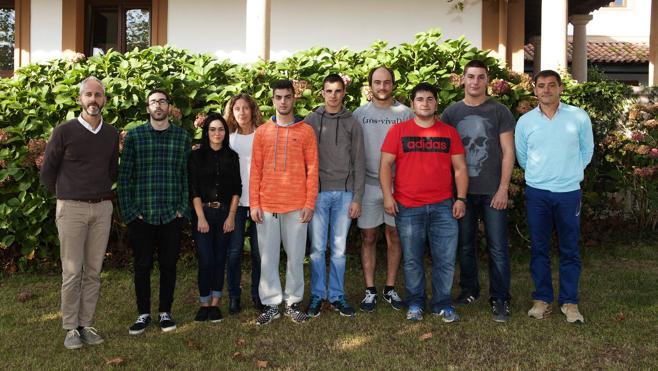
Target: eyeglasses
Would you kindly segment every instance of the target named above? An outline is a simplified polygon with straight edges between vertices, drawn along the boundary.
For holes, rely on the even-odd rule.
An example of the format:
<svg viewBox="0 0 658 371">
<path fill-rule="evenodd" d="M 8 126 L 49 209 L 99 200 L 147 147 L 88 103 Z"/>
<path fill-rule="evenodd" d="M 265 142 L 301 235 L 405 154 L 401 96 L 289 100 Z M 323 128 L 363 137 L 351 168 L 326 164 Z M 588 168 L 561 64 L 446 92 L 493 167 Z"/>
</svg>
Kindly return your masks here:
<svg viewBox="0 0 658 371">
<path fill-rule="evenodd" d="M 168 104 L 169 103 L 168 100 L 164 99 L 159 99 L 161 100 L 153 100 L 148 102 L 149 105 L 151 106 L 155 106 L 159 105 L 163 106 Z"/>
</svg>

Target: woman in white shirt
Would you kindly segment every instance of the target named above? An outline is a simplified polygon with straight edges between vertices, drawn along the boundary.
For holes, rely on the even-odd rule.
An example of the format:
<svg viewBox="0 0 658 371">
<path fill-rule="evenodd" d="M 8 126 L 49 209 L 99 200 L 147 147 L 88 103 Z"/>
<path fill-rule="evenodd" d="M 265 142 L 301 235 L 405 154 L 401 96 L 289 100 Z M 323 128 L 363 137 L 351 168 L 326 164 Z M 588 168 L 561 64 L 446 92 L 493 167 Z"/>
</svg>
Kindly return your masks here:
<svg viewBox="0 0 658 371">
<path fill-rule="evenodd" d="M 243 253 L 245 236 L 249 236 L 251 259 L 251 296 L 255 308 L 261 311 L 263 307 L 259 297 L 258 288 L 260 277 L 260 258 L 256 228 L 256 224 L 250 219 L 249 206 L 249 179 L 253 139 L 256 128 L 263 123 L 262 115 L 254 99 L 245 93 L 240 93 L 232 98 L 227 104 L 224 112 L 224 116 L 228 124 L 230 133 L 229 139 L 231 148 L 238 153 L 242 183 L 242 193 L 235 219 L 235 229 L 232 234 L 228 252 L 228 265 L 227 276 L 229 299 L 229 314 L 238 314 L 241 309 L 240 299 L 241 295 L 241 260 Z"/>
</svg>

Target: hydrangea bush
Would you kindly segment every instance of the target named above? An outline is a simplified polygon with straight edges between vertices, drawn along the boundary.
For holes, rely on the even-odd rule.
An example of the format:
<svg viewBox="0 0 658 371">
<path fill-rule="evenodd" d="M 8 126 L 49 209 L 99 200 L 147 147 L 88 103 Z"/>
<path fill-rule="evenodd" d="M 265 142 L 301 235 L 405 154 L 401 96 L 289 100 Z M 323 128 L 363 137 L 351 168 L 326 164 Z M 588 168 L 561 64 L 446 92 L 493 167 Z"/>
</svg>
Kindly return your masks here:
<svg viewBox="0 0 658 371">
<path fill-rule="evenodd" d="M 464 64 L 475 58 L 482 59 L 491 70 L 490 95 L 509 107 L 517 117 L 536 106 L 536 102 L 531 93 L 532 85 L 529 76 L 514 73 L 501 67 L 496 59 L 463 39 L 443 40 L 439 30 L 416 34 L 413 42 L 390 47 L 383 40 L 362 51 L 339 50 L 317 47 L 297 53 L 281 62 L 263 61 L 248 65 L 240 65 L 169 47 L 155 47 L 123 54 L 111 51 L 104 55 L 87 58 L 82 55 L 27 66 L 17 71 L 13 78 L 0 80 L 0 262 L 5 270 L 23 269 L 37 262 L 54 262 L 57 255 L 57 235 L 54 220 L 54 198 L 39 184 L 38 170 L 43 158 L 45 144 L 56 124 L 80 114 L 77 99 L 79 82 L 89 75 L 97 76 L 104 82 L 108 99 L 103 114 L 105 121 L 117 127 L 123 134 L 146 120 L 145 93 L 151 89 L 160 88 L 171 92 L 173 104 L 172 119 L 198 138 L 200 134 L 199 124 L 208 112 L 222 112 L 228 98 L 239 92 L 247 92 L 256 99 L 265 117 L 273 113 L 269 84 L 276 79 L 289 78 L 294 80 L 297 115 L 304 116 L 323 102 L 320 93 L 322 80 L 328 73 L 340 73 L 347 85 L 346 107 L 353 110 L 370 98 L 367 82 L 367 72 L 375 66 L 388 65 L 396 71 L 397 98 L 408 104 L 408 93 L 415 84 L 425 80 L 439 87 L 439 110 L 464 97 L 459 80 Z M 617 119 L 611 117 L 610 112 L 621 112 L 622 98 L 627 92 L 614 83 L 600 83 L 613 93 L 605 98 L 605 105 L 590 105 L 589 101 L 599 99 L 600 92 L 592 96 L 573 82 L 567 82 L 567 97 L 589 111 L 597 127 L 605 127 L 605 135 L 611 134 L 616 128 Z M 525 236 L 525 215 L 522 205 L 523 173 L 517 168 L 510 189 L 512 196 L 512 223 L 521 236 Z M 108 254 L 125 255 L 125 228 L 116 212 Z M 612 168 L 621 173 L 654 166 L 656 160 L 650 156 L 656 145 L 646 142 L 651 147 L 645 156 L 634 152 L 634 156 L 643 156 L 654 162 L 644 164 L 639 162 L 632 169 L 616 164 Z M 631 186 L 619 175 L 614 175 L 616 190 Z M 638 128 L 648 139 L 651 134 Z M 640 180 L 649 178 L 635 175 Z M 610 156 L 622 153 L 616 150 Z"/>
</svg>

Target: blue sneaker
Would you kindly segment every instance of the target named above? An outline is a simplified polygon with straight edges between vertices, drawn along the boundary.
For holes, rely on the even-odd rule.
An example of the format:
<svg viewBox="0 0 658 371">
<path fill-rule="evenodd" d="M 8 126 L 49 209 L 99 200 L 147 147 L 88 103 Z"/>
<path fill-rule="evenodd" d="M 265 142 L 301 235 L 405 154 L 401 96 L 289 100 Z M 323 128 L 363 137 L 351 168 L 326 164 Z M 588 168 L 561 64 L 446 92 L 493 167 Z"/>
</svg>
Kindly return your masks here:
<svg viewBox="0 0 658 371">
<path fill-rule="evenodd" d="M 316 317 L 320 315 L 322 306 L 323 299 L 319 296 L 315 295 L 311 295 L 310 303 L 309 304 L 307 308 L 306 314 L 310 317 Z"/>
<path fill-rule="evenodd" d="M 442 309 L 438 312 L 436 312 L 432 313 L 436 316 L 442 317 L 442 321 L 448 323 L 459 321 L 460 317 L 459 316 L 456 312 L 454 308 L 450 307 L 445 307 L 447 308 Z"/>
<path fill-rule="evenodd" d="M 334 311 L 338 311 L 339 312 L 341 316 L 346 316 L 350 317 L 355 315 L 355 311 L 347 302 L 343 296 L 339 296 L 335 301 L 331 302 L 331 307 L 332 307 Z"/>
<path fill-rule="evenodd" d="M 421 321 L 423 318 L 423 310 L 417 307 L 413 307 L 408 310 L 406 317 L 407 320 L 414 321 Z"/>
</svg>

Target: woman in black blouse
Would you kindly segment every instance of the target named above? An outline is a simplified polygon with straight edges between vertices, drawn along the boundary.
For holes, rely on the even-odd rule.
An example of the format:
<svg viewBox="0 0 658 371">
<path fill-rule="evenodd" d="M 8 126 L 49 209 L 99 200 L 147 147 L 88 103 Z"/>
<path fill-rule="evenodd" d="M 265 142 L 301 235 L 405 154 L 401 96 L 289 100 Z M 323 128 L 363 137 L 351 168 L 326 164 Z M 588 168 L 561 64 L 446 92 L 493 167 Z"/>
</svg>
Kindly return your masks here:
<svg viewBox="0 0 658 371">
<path fill-rule="evenodd" d="M 204 121 L 200 148 L 192 152 L 189 163 L 190 192 L 194 211 L 193 216 L 193 232 L 197 248 L 198 260 L 198 283 L 201 306 L 194 320 L 217 322 L 221 321 L 222 315 L 218 305 L 222 294 L 227 248 L 230 241 L 230 233 L 234 230 L 235 216 L 241 192 L 241 184 L 238 155 L 230 148 L 227 123 L 220 114 L 210 114 Z"/>
</svg>

